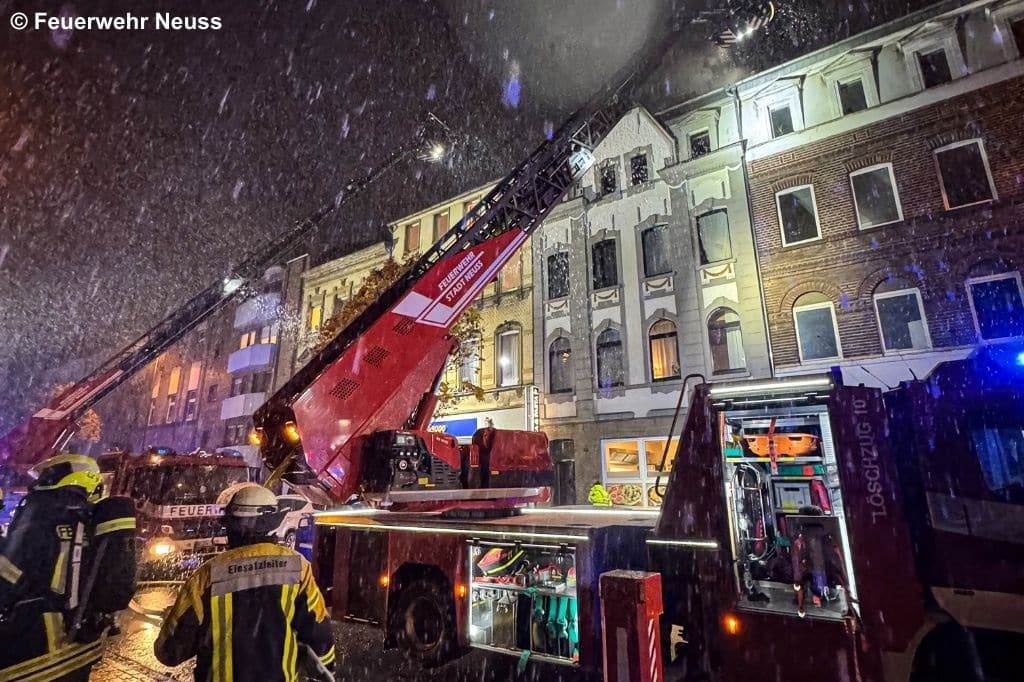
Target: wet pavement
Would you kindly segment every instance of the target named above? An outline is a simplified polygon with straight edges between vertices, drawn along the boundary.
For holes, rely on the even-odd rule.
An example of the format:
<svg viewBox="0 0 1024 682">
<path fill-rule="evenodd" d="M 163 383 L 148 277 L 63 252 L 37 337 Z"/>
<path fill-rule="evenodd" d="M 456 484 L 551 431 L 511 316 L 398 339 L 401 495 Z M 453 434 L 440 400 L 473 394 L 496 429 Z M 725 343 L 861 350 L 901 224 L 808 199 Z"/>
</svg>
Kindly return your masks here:
<svg viewBox="0 0 1024 682">
<path fill-rule="evenodd" d="M 412 666 L 397 650 L 383 650 L 381 629 L 368 624 L 345 622 L 334 624 L 335 638 L 339 662 L 339 681 L 396 680 L 411 682 L 468 681 L 502 682 L 506 680 L 526 682 L 584 680 L 581 675 L 563 667 L 529 663 L 522 674 L 517 673 L 517 658 L 510 656 L 497 655 L 474 650 L 446 666 L 430 670 L 421 670 Z M 153 654 L 153 645 L 160 628 L 160 613 L 174 602 L 173 588 L 158 587 L 139 591 L 131 610 L 123 613 L 119 621 L 121 632 L 108 640 L 102 662 L 94 669 L 90 680 L 94 682 L 149 681 L 167 682 L 192 679 L 192 663 L 169 669 L 157 662 Z"/>
</svg>

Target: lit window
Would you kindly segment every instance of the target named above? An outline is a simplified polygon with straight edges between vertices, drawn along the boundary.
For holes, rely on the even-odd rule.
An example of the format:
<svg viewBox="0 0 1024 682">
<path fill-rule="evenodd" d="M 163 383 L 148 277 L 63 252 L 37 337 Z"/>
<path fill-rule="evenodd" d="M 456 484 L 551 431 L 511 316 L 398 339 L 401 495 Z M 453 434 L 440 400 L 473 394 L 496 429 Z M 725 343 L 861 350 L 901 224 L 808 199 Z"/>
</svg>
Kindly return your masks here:
<svg viewBox="0 0 1024 682">
<path fill-rule="evenodd" d="M 661 504 L 661 497 L 656 489 L 658 479 L 662 474 L 662 459 L 666 460 L 663 469 L 665 473 L 670 471 L 678 450 L 678 439 L 674 438 L 667 449 L 665 438 L 632 438 L 602 441 L 602 480 L 614 504 L 619 506 L 656 507 Z M 668 480 L 662 476 L 660 483 L 663 489 Z"/>
<path fill-rule="evenodd" d="M 794 321 L 796 329 L 799 353 L 801 362 L 839 358 L 841 353 L 833 303 L 820 294 L 806 294 L 800 298 L 793 309 Z"/>
<path fill-rule="evenodd" d="M 181 369 L 180 366 L 172 369 L 170 373 L 168 393 L 172 395 L 178 393 L 180 387 Z"/>
<path fill-rule="evenodd" d="M 919 290 L 915 288 L 882 292 L 874 294 L 874 301 L 883 343 L 884 351 L 895 351 L 930 348 L 931 342 Z"/>
<path fill-rule="evenodd" d="M 449 230 L 449 212 L 445 211 L 434 215 L 433 220 L 433 240 L 435 243 Z"/>
<path fill-rule="evenodd" d="M 728 215 L 726 209 L 721 209 L 704 214 L 697 218 L 698 236 L 701 264 L 705 265 L 725 260 L 732 259 L 730 232 L 729 228 Z"/>
<path fill-rule="evenodd" d="M 623 386 L 625 375 L 622 343 L 620 333 L 613 329 L 607 329 L 600 334 L 596 341 L 596 357 L 598 386 L 602 389 Z"/>
<path fill-rule="evenodd" d="M 472 200 L 464 202 L 463 207 L 463 218 L 465 219 L 468 215 L 476 206 L 477 202 Z M 468 227 L 473 223 L 471 218 L 464 227 Z"/>
<path fill-rule="evenodd" d="M 789 104 L 780 106 L 769 108 L 769 115 L 772 137 L 775 138 L 794 132 L 794 128 L 791 110 Z"/>
<path fill-rule="evenodd" d="M 820 238 L 815 196 L 812 186 L 808 185 L 779 192 L 776 196 L 780 222 L 782 230 L 782 239 L 784 247 Z"/>
<path fill-rule="evenodd" d="M 322 305 L 313 305 L 310 310 L 309 321 L 309 326 L 310 330 L 315 331 L 321 326 L 322 318 Z"/>
<path fill-rule="evenodd" d="M 246 332 L 241 335 L 239 345 L 239 349 L 244 349 L 256 343 L 257 334 L 255 330 L 251 330 L 253 331 Z"/>
<path fill-rule="evenodd" d="M 649 334 L 649 343 L 652 380 L 656 382 L 680 378 L 680 372 L 676 325 L 669 320 L 660 320 L 652 325 Z"/>
<path fill-rule="evenodd" d="M 902 213 L 893 173 L 892 164 L 887 163 L 856 171 L 850 175 L 859 227 L 863 229 L 884 225 L 902 220 Z"/>
<path fill-rule="evenodd" d="M 420 246 L 420 224 L 418 220 L 405 226 L 405 253 L 408 254 L 419 250 Z"/>
<path fill-rule="evenodd" d="M 616 169 L 614 164 L 609 164 L 602 167 L 599 172 L 600 192 L 600 196 L 605 196 L 616 192 L 617 188 L 617 176 Z"/>
<path fill-rule="evenodd" d="M 572 391 L 571 345 L 568 339 L 564 337 L 559 337 L 552 342 L 549 348 L 549 373 L 550 393 L 566 393 Z"/>
<path fill-rule="evenodd" d="M 1024 293 L 1022 293 L 1021 278 L 1019 272 L 1014 272 L 968 279 L 966 284 L 979 338 L 986 340 L 1024 336 Z"/>
<path fill-rule="evenodd" d="M 634 440 L 614 441 L 605 443 L 604 449 L 605 471 L 609 477 L 630 477 L 639 476 L 640 470 L 640 446 L 638 441 Z"/>
<path fill-rule="evenodd" d="M 931 88 L 951 81 L 952 77 L 948 59 L 945 50 L 941 48 L 931 52 L 918 54 L 918 63 L 920 67 L 923 83 L 925 88 Z"/>
<path fill-rule="evenodd" d="M 690 135 L 689 138 L 690 156 L 692 160 L 703 156 L 711 152 L 710 132 L 706 130 L 701 132 Z"/>
<path fill-rule="evenodd" d="M 276 344 L 278 339 L 278 325 L 277 323 L 263 326 L 260 333 L 260 344 Z M 340 309 L 337 305 L 335 309 Z"/>
<path fill-rule="evenodd" d="M 501 270 L 499 276 L 499 290 L 505 292 L 517 290 L 522 287 L 522 259 L 517 253 L 507 262 Z"/>
<path fill-rule="evenodd" d="M 596 243 L 592 247 L 592 265 L 593 271 L 592 283 L 595 290 L 616 286 L 618 282 L 617 261 L 616 243 L 614 239 L 607 239 Z"/>
<path fill-rule="evenodd" d="M 515 329 L 498 333 L 497 340 L 497 384 L 500 387 L 520 385 L 520 332 Z"/>
<path fill-rule="evenodd" d="M 480 360 L 480 340 L 477 336 L 465 339 L 461 343 L 461 347 L 462 363 L 459 369 L 459 376 L 460 382 L 465 383 L 477 384 L 479 382 Z"/>
<path fill-rule="evenodd" d="M 940 148 L 935 151 L 944 203 L 947 210 L 992 200 L 996 198 L 994 187 L 985 151 L 980 140 L 962 141 Z"/>
<path fill-rule="evenodd" d="M 864 85 L 862 79 L 856 79 L 850 81 L 837 83 L 837 86 L 841 109 L 843 115 L 851 114 L 868 108 Z"/>
<path fill-rule="evenodd" d="M 566 252 L 558 252 L 547 257 L 547 299 L 554 299 L 561 298 L 569 295 L 569 254 Z"/>
<path fill-rule="evenodd" d="M 644 270 L 644 277 L 650 277 L 667 273 L 672 270 L 670 259 L 667 225 L 656 225 L 642 231 L 641 236 Z"/>
<path fill-rule="evenodd" d="M 631 181 L 631 185 L 635 186 L 647 183 L 649 179 L 649 172 L 648 163 L 646 155 L 639 155 L 630 158 Z"/>
<path fill-rule="evenodd" d="M 740 319 L 734 311 L 727 308 L 720 308 L 711 315 L 708 321 L 708 328 L 709 342 L 712 359 L 712 368 L 714 373 L 721 373 L 745 370 L 745 354 L 743 346 Z"/>
</svg>

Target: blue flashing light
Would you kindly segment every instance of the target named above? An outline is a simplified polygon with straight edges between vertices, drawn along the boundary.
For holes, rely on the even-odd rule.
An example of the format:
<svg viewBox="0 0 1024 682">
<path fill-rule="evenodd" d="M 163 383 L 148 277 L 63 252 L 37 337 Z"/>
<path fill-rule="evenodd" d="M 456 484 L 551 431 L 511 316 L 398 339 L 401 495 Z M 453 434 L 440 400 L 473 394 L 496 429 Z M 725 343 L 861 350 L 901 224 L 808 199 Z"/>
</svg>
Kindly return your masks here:
<svg viewBox="0 0 1024 682">
<path fill-rule="evenodd" d="M 1019 366 L 1024 366 L 1024 351 L 1021 352 L 1016 355 L 1016 364 Z"/>
</svg>

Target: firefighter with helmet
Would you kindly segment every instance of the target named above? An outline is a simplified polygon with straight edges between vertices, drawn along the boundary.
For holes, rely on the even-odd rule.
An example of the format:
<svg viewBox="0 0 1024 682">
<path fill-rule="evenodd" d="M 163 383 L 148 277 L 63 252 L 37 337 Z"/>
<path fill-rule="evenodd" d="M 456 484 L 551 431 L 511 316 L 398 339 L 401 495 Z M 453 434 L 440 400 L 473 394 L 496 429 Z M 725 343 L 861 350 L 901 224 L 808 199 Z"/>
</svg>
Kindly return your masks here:
<svg viewBox="0 0 1024 682">
<path fill-rule="evenodd" d="M 0 552 L 0 681 L 45 680 L 84 681 L 102 654 L 102 639 L 115 611 L 125 607 L 135 587 L 134 547 L 135 519 L 131 503 L 123 498 L 102 501 L 102 480 L 96 460 L 84 455 L 64 454 L 46 459 L 31 470 L 34 481 L 18 507 Z"/>
<path fill-rule="evenodd" d="M 161 628 L 155 647 L 156 658 L 166 665 L 175 666 L 196 655 L 195 679 L 220 681 L 273 680 L 297 680 L 300 648 L 312 673 L 321 679 L 333 680 L 335 648 L 323 597 L 314 580 L 310 564 L 299 553 L 277 544 L 272 534 L 282 518 L 275 495 L 269 490 L 254 483 L 236 489 L 225 506 L 223 522 L 227 532 L 229 549 L 206 562 L 183 585 Z"/>
</svg>

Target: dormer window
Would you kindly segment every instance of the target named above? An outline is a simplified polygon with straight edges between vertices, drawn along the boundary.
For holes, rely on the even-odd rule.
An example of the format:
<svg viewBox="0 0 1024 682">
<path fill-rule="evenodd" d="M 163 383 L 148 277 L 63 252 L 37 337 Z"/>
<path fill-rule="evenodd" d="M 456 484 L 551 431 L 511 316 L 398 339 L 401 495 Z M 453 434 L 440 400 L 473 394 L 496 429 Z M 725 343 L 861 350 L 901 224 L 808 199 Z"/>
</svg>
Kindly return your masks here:
<svg viewBox="0 0 1024 682">
<path fill-rule="evenodd" d="M 926 89 L 947 83 L 952 80 L 952 75 L 945 49 L 940 48 L 933 51 L 918 53 L 917 57 L 921 72 L 923 84 Z"/>
<path fill-rule="evenodd" d="M 617 191 L 617 176 L 615 166 L 611 164 L 602 167 L 599 171 L 600 191 L 600 196 L 606 196 Z"/>
<path fill-rule="evenodd" d="M 848 115 L 868 108 L 868 105 L 863 80 L 858 78 L 852 80 L 837 83 L 837 86 L 841 109 L 843 115 Z"/>
<path fill-rule="evenodd" d="M 630 158 L 631 185 L 635 186 L 647 183 L 649 180 L 649 169 L 646 155 L 638 155 Z"/>
<path fill-rule="evenodd" d="M 772 138 L 776 138 L 794 132 L 793 119 L 789 103 L 782 105 L 770 107 L 769 114 Z"/>
<path fill-rule="evenodd" d="M 711 152 L 710 132 L 707 130 L 689 135 L 690 156 L 692 160 L 703 156 Z"/>
</svg>

